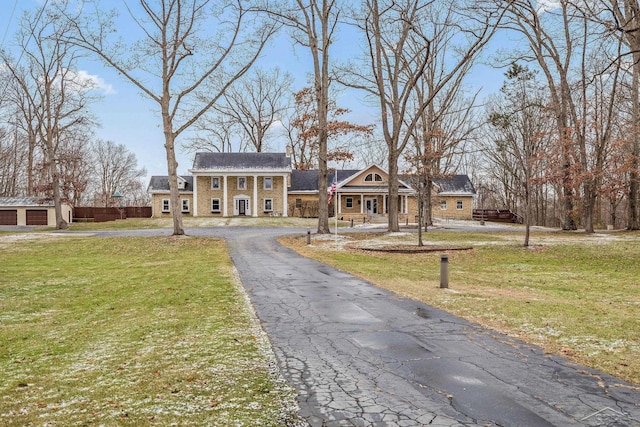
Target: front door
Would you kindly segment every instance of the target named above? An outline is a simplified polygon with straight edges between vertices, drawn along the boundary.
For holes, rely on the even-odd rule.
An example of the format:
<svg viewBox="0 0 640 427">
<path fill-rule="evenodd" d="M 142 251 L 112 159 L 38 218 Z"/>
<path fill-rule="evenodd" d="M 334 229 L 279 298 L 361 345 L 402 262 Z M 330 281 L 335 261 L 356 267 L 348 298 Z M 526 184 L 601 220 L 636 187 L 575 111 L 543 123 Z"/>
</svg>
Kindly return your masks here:
<svg viewBox="0 0 640 427">
<path fill-rule="evenodd" d="M 242 216 L 246 215 L 246 201 L 247 200 L 241 199 L 239 200 L 238 201 L 238 214 Z"/>
<path fill-rule="evenodd" d="M 365 199 L 365 203 L 366 213 L 369 215 L 374 215 L 378 214 L 377 202 L 377 198 L 367 198 Z"/>
</svg>

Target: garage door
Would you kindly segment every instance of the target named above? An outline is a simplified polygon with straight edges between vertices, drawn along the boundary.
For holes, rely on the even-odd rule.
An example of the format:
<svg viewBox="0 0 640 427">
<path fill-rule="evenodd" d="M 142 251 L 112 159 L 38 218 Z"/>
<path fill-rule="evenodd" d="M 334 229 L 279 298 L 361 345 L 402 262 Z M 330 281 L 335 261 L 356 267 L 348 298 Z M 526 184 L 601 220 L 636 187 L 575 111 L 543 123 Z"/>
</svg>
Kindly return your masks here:
<svg viewBox="0 0 640 427">
<path fill-rule="evenodd" d="M 17 210 L 0 210 L 0 225 L 17 225 Z"/>
<path fill-rule="evenodd" d="M 47 210 L 26 210 L 26 225 L 48 225 L 48 215 Z"/>
</svg>

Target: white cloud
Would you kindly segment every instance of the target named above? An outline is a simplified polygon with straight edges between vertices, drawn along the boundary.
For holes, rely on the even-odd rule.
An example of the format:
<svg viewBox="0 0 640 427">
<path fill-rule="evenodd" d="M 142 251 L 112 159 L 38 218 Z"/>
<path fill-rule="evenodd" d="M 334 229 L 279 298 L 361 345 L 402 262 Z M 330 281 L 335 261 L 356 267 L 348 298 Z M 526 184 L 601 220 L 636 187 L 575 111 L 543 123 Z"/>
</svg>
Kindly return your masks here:
<svg viewBox="0 0 640 427">
<path fill-rule="evenodd" d="M 537 10 L 538 14 L 543 14 L 541 13 L 552 11 L 559 8 L 560 6 L 560 0 L 538 0 L 537 3 Z"/>
<path fill-rule="evenodd" d="M 75 75 L 73 80 L 81 87 L 86 88 L 93 90 L 100 90 L 104 95 L 108 95 L 115 94 L 116 92 L 112 85 L 106 82 L 99 76 L 90 74 L 83 70 L 79 70 Z"/>
</svg>

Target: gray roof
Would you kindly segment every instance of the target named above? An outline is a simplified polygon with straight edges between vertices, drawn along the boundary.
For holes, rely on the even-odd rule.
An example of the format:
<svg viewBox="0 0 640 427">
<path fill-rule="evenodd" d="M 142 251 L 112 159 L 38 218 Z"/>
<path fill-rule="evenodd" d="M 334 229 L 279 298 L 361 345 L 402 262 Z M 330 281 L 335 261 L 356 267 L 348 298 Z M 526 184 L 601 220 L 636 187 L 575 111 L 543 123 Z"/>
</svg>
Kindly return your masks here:
<svg viewBox="0 0 640 427">
<path fill-rule="evenodd" d="M 147 192 L 169 192 L 169 183 L 168 176 L 151 176 Z M 194 187 L 193 186 L 193 176 L 184 175 L 180 177 L 187 181 L 184 190 L 179 190 L 182 191 L 192 192 Z"/>
<path fill-rule="evenodd" d="M 437 178 L 433 178 L 432 182 L 437 185 L 439 189 L 438 193 L 451 194 L 476 194 L 475 188 L 467 175 L 454 175 L 449 177 Z"/>
<path fill-rule="evenodd" d="M 307 170 L 303 171 L 297 170 L 293 170 L 291 174 L 291 186 L 289 187 L 289 191 L 319 191 L 319 171 L 315 169 L 313 170 Z M 337 176 L 338 184 L 346 180 L 355 174 L 361 172 L 361 170 L 337 170 Z M 331 185 L 335 177 L 334 172 L 329 172 L 328 177 L 328 185 Z"/>
<path fill-rule="evenodd" d="M 274 170 L 291 171 L 291 159 L 284 153 L 224 153 L 200 152 L 195 154 L 192 170 L 196 171 L 209 170 Z"/>
<path fill-rule="evenodd" d="M 53 207 L 54 205 L 53 200 L 48 199 L 44 198 L 34 197 L 0 197 L 0 207 L 10 206 L 13 207 Z"/>
</svg>

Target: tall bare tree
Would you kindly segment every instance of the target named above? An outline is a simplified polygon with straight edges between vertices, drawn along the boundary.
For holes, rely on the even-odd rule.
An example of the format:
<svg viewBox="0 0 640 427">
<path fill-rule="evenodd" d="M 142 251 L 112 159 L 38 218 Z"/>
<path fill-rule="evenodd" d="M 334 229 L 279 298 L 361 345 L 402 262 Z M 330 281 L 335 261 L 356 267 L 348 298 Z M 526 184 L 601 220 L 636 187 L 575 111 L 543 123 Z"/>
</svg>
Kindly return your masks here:
<svg viewBox="0 0 640 427">
<path fill-rule="evenodd" d="M 42 166 L 47 169 L 46 177 L 48 182 L 42 187 L 55 203 L 56 229 L 67 229 L 68 225 L 62 214 L 61 205 L 63 196 L 61 186 L 62 179 L 61 170 L 65 149 L 69 136 L 75 133 L 74 129 L 91 126 L 92 122 L 87 107 L 92 98 L 90 91 L 93 87 L 91 82 L 82 80 L 76 71 L 81 52 L 64 42 L 71 30 L 67 22 L 59 19 L 57 14 L 49 9 L 38 15 L 27 13 L 23 16 L 17 38 L 22 60 L 26 62 L 24 66 L 14 60 L 7 54 L 3 54 L 3 61 L 22 93 L 22 102 L 26 103 L 30 115 L 28 124 L 43 153 Z"/>
<path fill-rule="evenodd" d="M 122 39 L 113 40 L 117 12 L 109 12 L 100 7 L 100 1 L 88 2 L 80 9 L 67 8 L 64 12 L 68 22 L 74 26 L 75 32 L 68 40 L 92 53 L 116 70 L 159 107 L 163 132 L 168 172 L 174 235 L 184 235 L 184 230 L 179 198 L 175 146 L 176 139 L 188 129 L 220 100 L 228 88 L 249 70 L 276 28 L 275 24 L 260 21 L 254 12 L 250 11 L 247 2 L 242 0 L 215 1 L 211 0 L 139 0 L 137 7 L 125 3 L 130 20 L 138 30 L 139 39 L 135 42 L 126 42 Z"/>
<path fill-rule="evenodd" d="M 356 21 L 365 34 L 367 46 L 367 71 L 363 73 L 356 71 L 352 77 L 346 79 L 350 86 L 363 89 L 376 98 L 380 106 L 382 131 L 388 148 L 389 186 L 388 197 L 388 231 L 399 231 L 398 166 L 400 156 L 411 139 L 427 108 L 444 88 L 453 80 L 458 79 L 468 71 L 470 65 L 495 33 L 502 12 L 496 7 L 485 9 L 480 2 L 404 0 L 400 1 L 366 0 Z M 415 89 L 427 72 L 428 66 L 435 56 L 443 54 L 435 46 L 448 46 L 448 68 L 444 69 L 421 101 L 416 103 Z M 451 43 L 433 43 L 438 40 L 447 40 Z"/>
<path fill-rule="evenodd" d="M 535 73 L 518 64 L 513 64 L 506 73 L 507 80 L 501 90 L 501 97 L 489 105 L 488 114 L 489 134 L 492 141 L 485 141 L 495 145 L 488 147 L 485 151 L 490 158 L 494 168 L 501 170 L 511 177 L 510 182 L 514 184 L 511 189 L 522 202 L 524 209 L 525 228 L 524 247 L 529 246 L 530 228 L 533 222 L 533 202 L 536 187 L 540 185 L 544 158 L 543 153 L 548 147 L 552 128 L 548 124 L 550 114 L 546 107 L 546 94 L 539 86 L 535 78 Z"/>
<path fill-rule="evenodd" d="M 144 177 L 147 173 L 145 168 L 139 168 L 136 156 L 131 152 L 122 144 L 117 144 L 112 141 L 96 140 L 92 145 L 92 150 L 94 158 L 94 175 L 97 182 L 93 199 L 95 205 L 99 204 L 105 207 L 111 206 L 113 199 L 112 195 L 118 190 L 126 198 L 138 191 L 140 179 Z"/>
<path fill-rule="evenodd" d="M 319 208 L 317 233 L 322 234 L 329 233 L 328 184 L 327 151 L 328 129 L 329 88 L 330 84 L 330 48 L 334 41 L 335 33 L 342 10 L 342 3 L 336 0 L 301 0 L 275 1 L 265 0 L 261 9 L 267 12 L 278 22 L 283 24 L 291 30 L 291 36 L 296 44 L 308 48 L 311 54 L 313 65 L 313 83 L 318 121 L 318 136 Z"/>
</svg>

